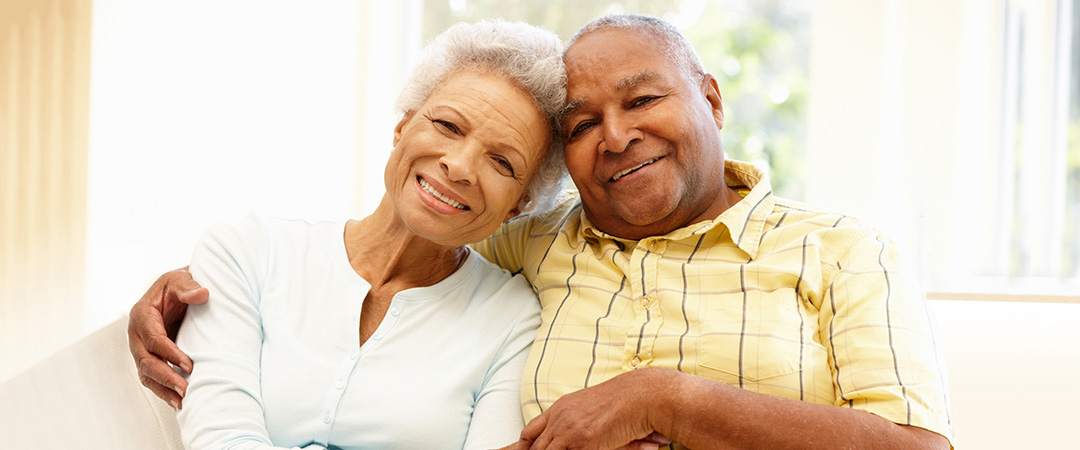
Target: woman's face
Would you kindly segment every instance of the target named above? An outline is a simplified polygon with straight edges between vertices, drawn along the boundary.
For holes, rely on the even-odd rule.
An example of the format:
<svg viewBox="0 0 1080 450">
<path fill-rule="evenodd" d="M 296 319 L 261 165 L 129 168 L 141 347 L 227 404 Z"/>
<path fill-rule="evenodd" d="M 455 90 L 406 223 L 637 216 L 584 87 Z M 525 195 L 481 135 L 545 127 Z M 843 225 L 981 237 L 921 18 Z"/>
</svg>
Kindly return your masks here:
<svg viewBox="0 0 1080 450">
<path fill-rule="evenodd" d="M 497 75 L 464 70 L 451 75 L 438 86 L 419 109 L 407 114 L 395 128 L 394 148 L 385 170 L 386 189 L 398 215 L 413 233 L 439 244 L 456 246 L 478 241 L 490 235 L 501 223 L 518 214 L 525 191 L 550 140 L 547 122 L 527 94 Z"/>
</svg>

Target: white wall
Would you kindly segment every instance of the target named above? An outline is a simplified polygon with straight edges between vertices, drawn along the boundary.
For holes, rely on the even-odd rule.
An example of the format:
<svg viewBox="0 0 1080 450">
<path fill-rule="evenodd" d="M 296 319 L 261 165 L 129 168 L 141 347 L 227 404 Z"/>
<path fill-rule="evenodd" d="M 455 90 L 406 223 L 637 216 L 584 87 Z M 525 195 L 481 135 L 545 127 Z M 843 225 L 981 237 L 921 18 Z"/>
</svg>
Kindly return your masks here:
<svg viewBox="0 0 1080 450">
<path fill-rule="evenodd" d="M 985 178 L 967 179 L 955 170 L 956 161 L 967 158 L 967 151 L 987 143 L 965 139 L 994 136 L 990 113 L 993 109 L 994 61 L 969 59 L 981 57 L 978 49 L 964 49 L 964 37 L 978 32 L 967 29 L 965 4 L 961 1 L 893 0 L 858 2 L 818 0 L 813 13 L 808 121 L 808 148 L 809 172 L 807 199 L 871 221 L 904 246 L 926 283 L 933 284 L 940 265 L 951 258 L 950 236 L 939 231 L 954 230 L 956 189 L 972 186 L 989 186 Z M 961 133 L 964 122 L 983 129 L 982 133 Z M 982 76 L 969 81 L 971 69 L 981 70 Z M 984 45 L 992 45 L 992 33 L 983 34 Z M 974 197 L 976 203 L 987 196 Z"/>
<path fill-rule="evenodd" d="M 93 15 L 90 158 L 88 204 L 86 330 L 93 330 L 126 311 L 159 273 L 187 264 L 194 242 L 206 225 L 247 212 L 318 219 L 354 216 L 372 207 L 382 191 L 382 163 L 390 145 L 395 118 L 391 105 L 411 51 L 402 47 L 419 41 L 398 36 L 419 33 L 402 25 L 417 2 L 381 5 L 370 2 L 332 1 L 311 2 L 198 0 L 181 2 L 151 2 L 135 0 L 96 0 Z"/>
<path fill-rule="evenodd" d="M 1080 334 L 1080 304 L 937 300 L 930 303 L 938 321 L 938 334 L 949 368 L 953 426 L 958 449 L 994 450 L 1075 448 L 1076 406 L 1080 401 Z"/>
<path fill-rule="evenodd" d="M 90 30 L 74 44 L 89 55 L 89 71 L 69 70 L 77 88 L 62 85 L 82 108 L 62 108 L 74 115 L 87 115 L 85 97 L 89 95 L 89 142 L 85 141 L 86 125 L 58 129 L 47 137 L 79 141 L 78 158 L 43 158 L 40 151 L 13 138 L 4 140 L 3 159 L 26 162 L 5 165 L 33 185 L 43 174 L 68 171 L 80 195 L 79 214 L 67 224 L 76 229 L 64 255 L 78 255 L 78 263 L 68 264 L 36 246 L 28 247 L 40 274 L 0 293 L 0 306 L 10 339 L 0 358 L 0 382 L 76 339 L 125 314 L 155 278 L 164 271 L 186 265 L 195 241 L 207 225 L 248 212 L 310 219 L 357 217 L 374 208 L 381 196 L 383 166 L 398 118 L 391 105 L 420 47 L 422 1 L 391 2 L 323 0 L 302 3 L 282 0 L 195 0 L 180 2 L 133 0 L 98 0 L 88 3 L 23 1 L 4 5 L 5 54 L 40 58 L 66 49 L 42 31 L 41 20 L 22 19 L 30 4 L 52 22 L 70 20 L 71 8 L 87 21 L 61 26 L 64 31 Z M 43 111 L 55 109 L 56 99 L 30 95 L 36 90 L 20 86 L 51 83 L 55 77 L 27 77 L 28 83 L 11 83 L 5 69 L 4 92 L 16 92 L 18 99 L 42 100 L 24 107 Z M 70 206 L 70 198 L 39 197 L 18 191 L 15 204 L 44 203 L 34 211 Z M 45 235 L 58 226 L 54 220 L 47 226 L 24 227 L 32 236 Z M 4 273 L 14 278 L 28 271 L 21 267 Z M 67 276 L 66 266 L 79 267 L 78 273 Z M 1 95 L 6 108 L 16 97 Z M 0 253 L 6 262 L 12 251 Z M 49 112 L 49 118 L 68 116 Z"/>
</svg>

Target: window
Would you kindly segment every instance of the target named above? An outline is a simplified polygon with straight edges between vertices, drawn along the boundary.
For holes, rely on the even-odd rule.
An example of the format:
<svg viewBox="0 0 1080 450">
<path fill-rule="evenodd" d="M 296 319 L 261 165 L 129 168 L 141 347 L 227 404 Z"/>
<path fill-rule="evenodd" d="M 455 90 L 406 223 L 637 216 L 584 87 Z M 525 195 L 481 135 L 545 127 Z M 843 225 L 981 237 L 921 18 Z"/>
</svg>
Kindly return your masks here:
<svg viewBox="0 0 1080 450">
<path fill-rule="evenodd" d="M 1080 136 L 1080 9 L 1077 0 L 1027 2 L 1007 1 L 1002 11 L 1004 26 L 1003 35 L 1002 132 L 999 156 L 1002 168 L 998 182 L 999 209 L 993 252 L 980 268 L 983 276 L 1011 285 L 1010 290 L 1033 292 L 1080 292 Z"/>
</svg>

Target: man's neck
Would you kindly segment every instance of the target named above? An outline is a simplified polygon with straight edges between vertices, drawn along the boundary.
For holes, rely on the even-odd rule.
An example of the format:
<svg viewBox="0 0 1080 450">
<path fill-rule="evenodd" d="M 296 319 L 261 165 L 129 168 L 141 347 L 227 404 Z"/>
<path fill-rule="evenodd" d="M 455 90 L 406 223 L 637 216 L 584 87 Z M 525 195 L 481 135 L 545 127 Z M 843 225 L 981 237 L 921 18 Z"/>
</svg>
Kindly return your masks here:
<svg viewBox="0 0 1080 450">
<path fill-rule="evenodd" d="M 597 227 L 600 231 L 622 239 L 637 240 L 658 236 L 662 236 L 681 228 L 697 223 L 714 220 L 744 198 L 735 190 L 725 185 L 716 201 L 710 204 L 709 208 L 700 213 L 693 215 L 679 215 L 677 211 L 658 221 L 650 224 L 639 226 L 628 226 L 615 230 L 610 231 Z M 582 205 L 586 216 L 596 227 L 597 222 L 591 214 L 587 205 Z"/>
</svg>

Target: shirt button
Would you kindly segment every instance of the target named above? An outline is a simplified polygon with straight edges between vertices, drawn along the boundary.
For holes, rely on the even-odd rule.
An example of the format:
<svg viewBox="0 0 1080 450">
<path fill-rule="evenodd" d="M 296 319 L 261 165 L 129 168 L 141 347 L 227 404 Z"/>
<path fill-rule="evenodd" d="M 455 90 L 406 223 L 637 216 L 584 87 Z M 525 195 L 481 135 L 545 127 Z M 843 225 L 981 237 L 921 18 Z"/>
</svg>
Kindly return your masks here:
<svg viewBox="0 0 1080 450">
<path fill-rule="evenodd" d="M 629 362 L 629 366 L 633 369 L 637 368 L 640 365 L 641 361 L 639 357 L 635 355 Z"/>
<path fill-rule="evenodd" d="M 343 381 L 339 380 L 335 385 L 336 389 L 342 389 L 344 385 Z"/>
<path fill-rule="evenodd" d="M 390 312 L 392 316 L 397 316 L 399 315 L 401 311 L 400 308 L 396 307 L 392 308 L 391 308 Z"/>
<path fill-rule="evenodd" d="M 648 309 L 651 307 L 652 303 L 651 298 L 650 296 L 646 296 L 641 299 L 641 304 L 643 308 Z"/>
<path fill-rule="evenodd" d="M 329 424 L 331 420 L 331 418 L 329 414 L 326 414 L 328 415 L 324 416 L 323 422 L 327 424 Z"/>
<path fill-rule="evenodd" d="M 350 357 L 352 360 L 356 360 L 358 358 L 359 354 L 359 352 L 358 351 L 354 351 L 350 356 Z"/>
</svg>

